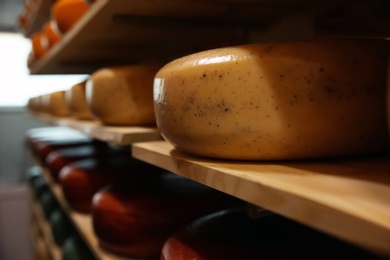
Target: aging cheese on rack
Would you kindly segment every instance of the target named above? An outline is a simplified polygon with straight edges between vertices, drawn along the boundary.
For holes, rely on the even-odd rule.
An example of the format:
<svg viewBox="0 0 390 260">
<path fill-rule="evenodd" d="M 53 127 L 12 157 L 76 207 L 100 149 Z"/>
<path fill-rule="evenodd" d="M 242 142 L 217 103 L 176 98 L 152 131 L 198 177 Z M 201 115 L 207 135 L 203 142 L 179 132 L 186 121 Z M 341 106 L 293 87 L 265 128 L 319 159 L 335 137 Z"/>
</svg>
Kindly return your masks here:
<svg viewBox="0 0 390 260">
<path fill-rule="evenodd" d="M 58 149 L 65 148 L 76 147 L 86 145 L 99 145 L 97 144 L 105 145 L 105 143 L 97 141 L 83 134 L 78 131 L 63 127 L 44 127 L 38 128 L 31 129 L 27 131 L 25 136 L 26 144 L 31 151 L 34 157 L 43 165 L 45 164 L 46 156 L 51 152 Z"/>
<path fill-rule="evenodd" d="M 216 260 L 235 259 L 246 260 L 269 259 L 374 259 L 380 259 L 369 253 L 339 240 L 319 232 L 293 221 L 277 215 L 266 215 L 257 219 L 250 218 L 244 209 L 230 209 L 211 214 L 199 219 L 172 235 L 164 244 L 160 260 L 180 260 L 184 259 L 199 260 Z"/>
<path fill-rule="evenodd" d="M 95 158 L 90 158 L 74 162 L 64 167 L 59 174 L 59 181 L 65 198 L 69 205 L 74 209 L 81 212 L 90 213 L 92 206 L 92 201 L 93 195 L 106 185 L 123 180 L 132 181 L 149 180 L 153 181 L 154 178 L 159 178 L 162 170 L 149 164 L 130 158 L 130 156 L 112 156 L 102 160 Z"/>
<path fill-rule="evenodd" d="M 87 101 L 93 114 L 103 123 L 109 125 L 155 125 L 155 121 L 153 105 L 153 82 L 154 76 L 160 67 L 153 64 L 145 64 L 141 65 L 135 65 L 118 67 L 114 67 L 101 69 L 93 73 L 87 84 Z"/>
<path fill-rule="evenodd" d="M 62 211 L 63 210 L 59 208 L 52 211 L 49 218 L 52 234 L 54 241 L 57 245 L 61 247 L 65 241 L 75 233 L 73 226 L 70 221 L 68 216 Z"/>
<path fill-rule="evenodd" d="M 51 9 L 51 14 L 54 20 L 57 24 L 59 31 L 64 34 L 72 28 L 81 18 L 89 9 L 89 5 L 83 0 L 57 0 L 53 5 Z"/>
<path fill-rule="evenodd" d="M 131 157 L 130 149 L 123 148 L 113 148 L 99 144 L 95 145 L 88 145 L 77 147 L 66 148 L 53 151 L 46 157 L 46 164 L 54 181 L 58 181 L 60 172 L 64 167 L 73 162 L 89 158 L 95 158 L 101 160 L 107 160 L 111 156 L 126 156 Z"/>
<path fill-rule="evenodd" d="M 387 65 L 385 43 L 380 41 L 358 40 L 317 40 L 296 42 L 254 44 L 210 50 L 180 58 L 167 64 L 157 73 L 154 83 L 154 97 L 157 126 L 165 138 L 178 148 L 193 154 L 218 158 L 256 160 L 300 159 L 351 156 L 381 151 L 389 147 L 386 131 L 385 92 L 386 70 Z"/>
<path fill-rule="evenodd" d="M 65 96 L 66 100 L 66 102 L 70 110 L 71 115 L 78 119 L 92 119 L 93 117 L 87 103 L 86 98 L 86 81 L 84 81 L 74 85 L 67 91 Z"/>
<path fill-rule="evenodd" d="M 55 91 L 57 92 L 53 92 L 46 95 L 44 100 L 44 104 L 46 112 L 54 116 L 65 117 L 70 115 L 70 113 L 67 105 L 65 99 L 65 91 Z"/>
<path fill-rule="evenodd" d="M 165 240 L 179 228 L 197 218 L 218 210 L 242 205 L 241 201 L 227 195 L 174 174 L 168 173 L 163 175 L 158 181 L 131 181 L 120 184 L 113 184 L 95 194 L 93 201 L 92 217 L 94 230 L 99 240 L 99 244 L 105 249 L 115 253 L 129 257 L 146 259 L 158 257 Z"/>
<path fill-rule="evenodd" d="M 57 24 L 54 20 L 50 20 L 43 26 L 43 30 L 47 38 L 49 48 L 53 47 L 56 44 L 61 41 L 62 37 L 62 35 L 57 26 Z"/>
</svg>

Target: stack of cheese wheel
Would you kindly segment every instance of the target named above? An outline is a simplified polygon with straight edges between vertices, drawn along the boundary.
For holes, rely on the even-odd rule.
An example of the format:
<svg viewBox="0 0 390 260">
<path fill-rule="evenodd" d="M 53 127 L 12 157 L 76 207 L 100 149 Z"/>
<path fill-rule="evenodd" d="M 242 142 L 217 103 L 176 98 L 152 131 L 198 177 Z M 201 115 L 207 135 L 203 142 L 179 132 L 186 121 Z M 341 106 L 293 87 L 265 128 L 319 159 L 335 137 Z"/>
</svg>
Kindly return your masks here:
<svg viewBox="0 0 390 260">
<path fill-rule="evenodd" d="M 160 67 L 159 65 L 151 64 L 143 64 L 139 65 L 134 65 L 118 67 L 103 68 L 93 73 L 87 83 L 87 101 L 94 116 L 104 124 L 111 125 L 155 125 L 155 119 L 153 105 L 153 82 L 154 76 Z"/>
<path fill-rule="evenodd" d="M 96 259 L 91 252 L 79 235 L 75 234 L 71 236 L 63 243 L 62 250 L 61 249 L 62 253 L 61 259 L 64 260 L 94 260 Z"/>
<path fill-rule="evenodd" d="M 130 149 L 127 148 L 113 147 L 99 143 L 97 144 L 93 144 L 76 147 L 66 148 L 55 150 L 51 152 L 46 158 L 46 165 L 50 173 L 53 180 L 58 181 L 60 172 L 62 168 L 71 163 L 80 160 L 88 158 L 94 158 L 102 160 L 107 159 L 112 156 L 124 156 L 131 157 Z"/>
<path fill-rule="evenodd" d="M 53 19 L 57 24 L 59 30 L 63 35 L 70 30 L 82 17 L 87 12 L 89 8 L 89 4 L 88 4 L 83 0 L 57 0 L 52 6 L 51 11 L 51 15 Z"/>
<path fill-rule="evenodd" d="M 222 193 L 172 173 L 161 174 L 161 178 L 152 180 L 148 179 L 124 182 L 111 185 L 101 190 L 94 195 L 92 214 L 93 226 L 101 247 L 112 252 L 129 257 L 140 258 L 155 258 L 159 256 L 164 241 L 180 227 L 199 217 L 221 209 L 242 205 L 241 201 Z"/>
<path fill-rule="evenodd" d="M 93 195 L 106 185 L 126 179 L 128 181 L 137 182 L 141 179 L 144 183 L 149 179 L 152 181 L 160 176 L 162 170 L 149 164 L 130 158 L 130 156 L 112 156 L 104 160 L 100 160 L 97 158 L 90 158 L 70 163 L 61 170 L 59 176 L 59 181 L 65 198 L 69 206 L 70 206 L 75 210 L 81 212 L 90 213 L 92 206 L 92 201 Z"/>
<path fill-rule="evenodd" d="M 70 113 L 67 104 L 65 100 L 65 91 L 56 91 L 45 95 L 43 103 L 46 112 L 54 116 L 65 117 L 70 115 Z"/>
<path fill-rule="evenodd" d="M 202 260 L 240 259 L 244 260 L 269 259 L 380 259 L 367 252 L 346 243 L 302 225 L 294 221 L 275 215 L 266 215 L 257 219 L 250 218 L 244 209 L 232 209 L 214 213 L 199 219 L 177 232 L 168 239 L 162 248 L 161 260 L 179 260 L 183 259 Z"/>
<path fill-rule="evenodd" d="M 65 241 L 75 233 L 73 226 L 70 221 L 68 216 L 62 211 L 63 210 L 59 208 L 52 211 L 49 218 L 52 234 L 55 243 L 60 247 L 64 244 Z"/>
<path fill-rule="evenodd" d="M 48 47 L 51 48 L 62 40 L 62 35 L 58 28 L 57 23 L 53 20 L 49 20 L 49 21 L 45 23 L 42 29 L 46 36 L 48 41 Z"/>
<path fill-rule="evenodd" d="M 71 115 L 77 119 L 92 119 L 93 117 L 86 100 L 86 81 L 84 81 L 77 84 L 73 85 L 70 89 L 66 91 L 65 97 L 67 105 L 70 111 Z"/>
<path fill-rule="evenodd" d="M 154 97 L 157 125 L 164 137 L 176 147 L 184 151 L 198 155 L 218 158 L 252 160 L 266 160 L 299 159 L 354 156 L 387 150 L 389 146 L 387 135 L 385 104 L 385 93 L 387 58 L 387 46 L 384 41 L 374 40 L 327 40 L 254 44 L 210 50 L 180 58 L 165 65 L 156 75 L 154 85 Z"/>
<path fill-rule="evenodd" d="M 86 145 L 97 144 L 103 144 L 103 143 L 92 139 L 83 134 L 78 131 L 74 130 L 64 127 L 42 127 L 28 130 L 25 135 L 25 141 L 28 148 L 32 153 L 39 163 L 43 165 L 45 164 L 46 156 L 51 152 L 57 149 L 70 147 L 74 147 Z"/>
</svg>

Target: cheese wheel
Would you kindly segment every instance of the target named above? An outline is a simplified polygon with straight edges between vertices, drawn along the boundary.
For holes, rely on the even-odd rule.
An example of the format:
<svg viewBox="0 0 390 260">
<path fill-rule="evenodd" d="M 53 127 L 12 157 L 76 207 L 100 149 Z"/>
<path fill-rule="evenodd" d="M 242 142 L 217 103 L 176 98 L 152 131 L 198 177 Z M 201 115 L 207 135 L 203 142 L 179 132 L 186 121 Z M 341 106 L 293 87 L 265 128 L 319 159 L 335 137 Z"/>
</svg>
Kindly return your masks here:
<svg viewBox="0 0 390 260">
<path fill-rule="evenodd" d="M 93 144 L 89 145 L 86 145 L 75 147 L 60 149 L 52 151 L 46 158 L 46 164 L 52 177 L 54 181 L 59 181 L 59 174 L 62 168 L 71 163 L 77 161 L 82 160 L 88 158 L 95 158 L 100 160 L 107 159 L 110 157 L 119 155 L 124 156 L 131 156 L 129 149 L 116 149 L 106 146 L 99 144 Z"/>
<path fill-rule="evenodd" d="M 90 250 L 80 236 L 76 234 L 74 234 L 66 240 L 63 244 L 61 252 L 62 252 L 61 259 L 64 260 L 96 260 L 96 259 Z"/>
<path fill-rule="evenodd" d="M 254 44 L 210 50 L 177 59 L 164 66 L 156 75 L 154 85 L 154 97 L 157 125 L 164 138 L 183 151 L 204 156 L 229 159 L 260 160 L 300 159 L 351 156 L 376 152 L 387 149 L 389 144 L 386 134 L 385 93 L 386 64 L 385 43 L 379 41 L 339 40 L 318 40 L 312 41 Z"/>
<path fill-rule="evenodd" d="M 63 34 L 70 30 L 89 9 L 89 5 L 83 0 L 58 0 L 52 5 L 51 12 L 53 19 L 57 24 L 59 31 Z"/>
<path fill-rule="evenodd" d="M 155 125 L 155 121 L 153 105 L 153 80 L 155 74 L 158 70 L 160 66 L 148 64 L 146 65 L 139 65 L 115 67 L 101 69 L 93 73 L 87 84 L 87 101 L 93 114 L 103 123 L 109 125 Z"/>
<path fill-rule="evenodd" d="M 36 32 L 38 33 L 34 33 L 31 37 L 32 46 L 32 50 L 33 54 L 36 59 L 39 59 L 46 55 L 47 52 L 49 48 L 49 45 L 47 37 L 44 32 Z"/>
<path fill-rule="evenodd" d="M 59 208 L 52 211 L 49 218 L 52 234 L 54 241 L 58 246 L 62 246 L 63 244 L 75 231 L 72 224 L 71 223 L 68 216 L 60 209 Z"/>
<path fill-rule="evenodd" d="M 54 116 L 65 117 L 70 115 L 70 113 L 65 100 L 65 91 L 57 91 L 45 95 L 44 98 L 44 103 L 45 111 L 50 114 Z"/>
<path fill-rule="evenodd" d="M 322 233 L 280 216 L 270 215 L 254 219 L 249 217 L 243 209 L 231 209 L 214 213 L 203 217 L 178 231 L 167 240 L 162 248 L 161 260 L 180 260 L 184 259 L 199 260 L 212 260 L 235 259 L 252 260 L 263 259 L 374 259 L 379 258 L 365 251 Z"/>
<path fill-rule="evenodd" d="M 92 206 L 92 199 L 95 193 L 105 186 L 112 183 L 123 180 L 132 181 L 138 181 L 142 179 L 152 180 L 159 177 L 162 170 L 149 164 L 144 163 L 138 160 L 133 159 L 128 156 L 112 156 L 107 158 L 103 161 L 96 158 L 90 158 L 74 162 L 69 164 L 62 169 L 59 174 L 59 181 L 65 198 L 68 203 L 74 210 L 81 212 L 90 213 Z"/>
<path fill-rule="evenodd" d="M 39 196 L 39 200 L 41 203 L 42 208 L 45 218 L 49 220 L 51 213 L 55 210 L 59 208 L 59 204 L 58 204 L 57 200 L 54 195 L 50 190 L 46 190 Z"/>
<path fill-rule="evenodd" d="M 65 99 L 66 97 L 66 102 L 70 111 L 71 115 L 78 119 L 91 119 L 93 118 L 86 100 L 86 81 L 73 85 L 68 91 L 66 91 Z"/>
<path fill-rule="evenodd" d="M 49 48 L 53 47 L 56 44 L 61 41 L 62 35 L 58 28 L 57 23 L 53 20 L 51 20 L 44 24 L 43 31 L 44 31 L 46 35 L 48 40 L 48 44 Z"/>
<path fill-rule="evenodd" d="M 33 256 L 32 256 L 34 260 L 51 260 L 53 259 L 49 250 L 48 246 L 45 241 L 41 236 L 34 241 Z"/>
<path fill-rule="evenodd" d="M 143 179 L 113 184 L 99 191 L 93 198 L 92 218 L 94 230 L 102 247 L 112 252 L 132 258 L 155 258 L 159 256 L 164 241 L 180 227 L 203 215 L 226 208 L 235 207 L 243 204 L 239 200 L 195 182 L 174 174 L 163 174 L 160 179 L 148 180 Z"/>
</svg>

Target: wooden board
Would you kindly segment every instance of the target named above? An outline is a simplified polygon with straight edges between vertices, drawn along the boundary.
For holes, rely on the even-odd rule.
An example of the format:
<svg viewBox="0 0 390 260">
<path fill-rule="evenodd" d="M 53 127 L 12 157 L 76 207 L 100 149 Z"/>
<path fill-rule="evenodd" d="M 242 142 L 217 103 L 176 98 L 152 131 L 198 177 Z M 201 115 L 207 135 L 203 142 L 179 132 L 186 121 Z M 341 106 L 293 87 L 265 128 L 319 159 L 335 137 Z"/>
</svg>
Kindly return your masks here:
<svg viewBox="0 0 390 260">
<path fill-rule="evenodd" d="M 89 120 L 77 120 L 72 118 L 64 117 L 55 117 L 50 115 L 33 113 L 34 117 L 44 122 L 54 125 L 60 126 L 64 126 L 75 129 L 91 137 L 95 138 L 99 140 L 113 143 L 119 145 L 128 145 L 133 143 L 157 140 L 161 140 L 162 138 L 157 128 L 153 127 L 141 127 L 137 126 L 129 127 L 121 127 L 105 126 L 100 123 L 101 122 Z"/>
<path fill-rule="evenodd" d="M 390 37 L 390 18 L 377 12 L 382 6 L 386 7 L 384 0 L 368 1 L 359 1 L 361 6 L 357 5 L 359 12 L 355 12 L 353 5 L 345 5 L 343 0 L 336 0 L 315 2 L 306 0 L 294 1 L 261 1 L 215 0 L 211 1 L 179 0 L 159 0 L 139 1 L 117 0 L 98 0 L 83 18 L 68 32 L 64 36 L 61 42 L 52 48 L 44 58 L 35 63 L 30 70 L 31 74 L 89 74 L 102 67 L 123 64 L 135 63 L 152 59 L 166 62 L 181 56 L 207 49 L 267 40 L 299 39 L 303 37 L 325 36 L 348 35 L 375 37 Z"/>
<path fill-rule="evenodd" d="M 68 215 L 75 228 L 80 236 L 82 237 L 86 244 L 97 259 L 106 260 L 133 260 L 119 256 L 115 255 L 100 248 L 98 240 L 94 233 L 92 223 L 92 219 L 91 215 L 87 214 L 80 213 L 70 208 L 65 199 L 62 192 L 61 188 L 58 184 L 53 181 L 47 169 L 43 169 L 43 175 L 45 179 L 49 184 L 51 190 L 55 196 L 64 212 Z"/>
<path fill-rule="evenodd" d="M 145 143 L 137 143 L 132 146 L 133 157 L 189 178 L 277 213 L 372 251 L 390 257 L 390 156 L 385 156 L 370 158 L 361 158 L 354 160 L 343 160 L 300 162 L 252 162 L 212 160 L 194 156 L 181 152 L 165 141 L 156 141 Z"/>
<path fill-rule="evenodd" d="M 50 223 L 46 220 L 44 216 L 43 211 L 39 202 L 34 199 L 32 202 L 32 210 L 39 227 L 40 230 L 43 235 L 44 240 L 48 248 L 50 253 L 53 260 L 58 260 L 62 259 L 62 257 L 61 248 L 56 245 L 54 241 L 54 239 L 52 235 Z"/>
</svg>

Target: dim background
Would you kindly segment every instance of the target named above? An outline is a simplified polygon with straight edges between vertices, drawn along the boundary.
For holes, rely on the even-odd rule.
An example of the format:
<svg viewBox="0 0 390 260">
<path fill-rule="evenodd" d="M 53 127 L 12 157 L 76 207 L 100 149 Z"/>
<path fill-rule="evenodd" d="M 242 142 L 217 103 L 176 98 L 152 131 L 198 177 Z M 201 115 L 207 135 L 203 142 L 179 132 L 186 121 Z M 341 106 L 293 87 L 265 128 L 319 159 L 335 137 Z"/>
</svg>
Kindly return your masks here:
<svg viewBox="0 0 390 260">
<path fill-rule="evenodd" d="M 85 79 L 86 75 L 30 75 L 27 66 L 27 57 L 31 47 L 30 40 L 24 37 L 18 30 L 16 23 L 17 19 L 23 8 L 23 0 L 0 0 L 0 118 L 0 260 L 31 260 L 31 249 L 29 233 L 27 233 L 30 217 L 28 191 L 24 183 L 25 170 L 31 165 L 30 159 L 24 148 L 24 136 L 27 129 L 46 125 L 34 119 L 26 111 L 25 106 L 29 97 L 59 90 L 64 90 Z"/>
</svg>

